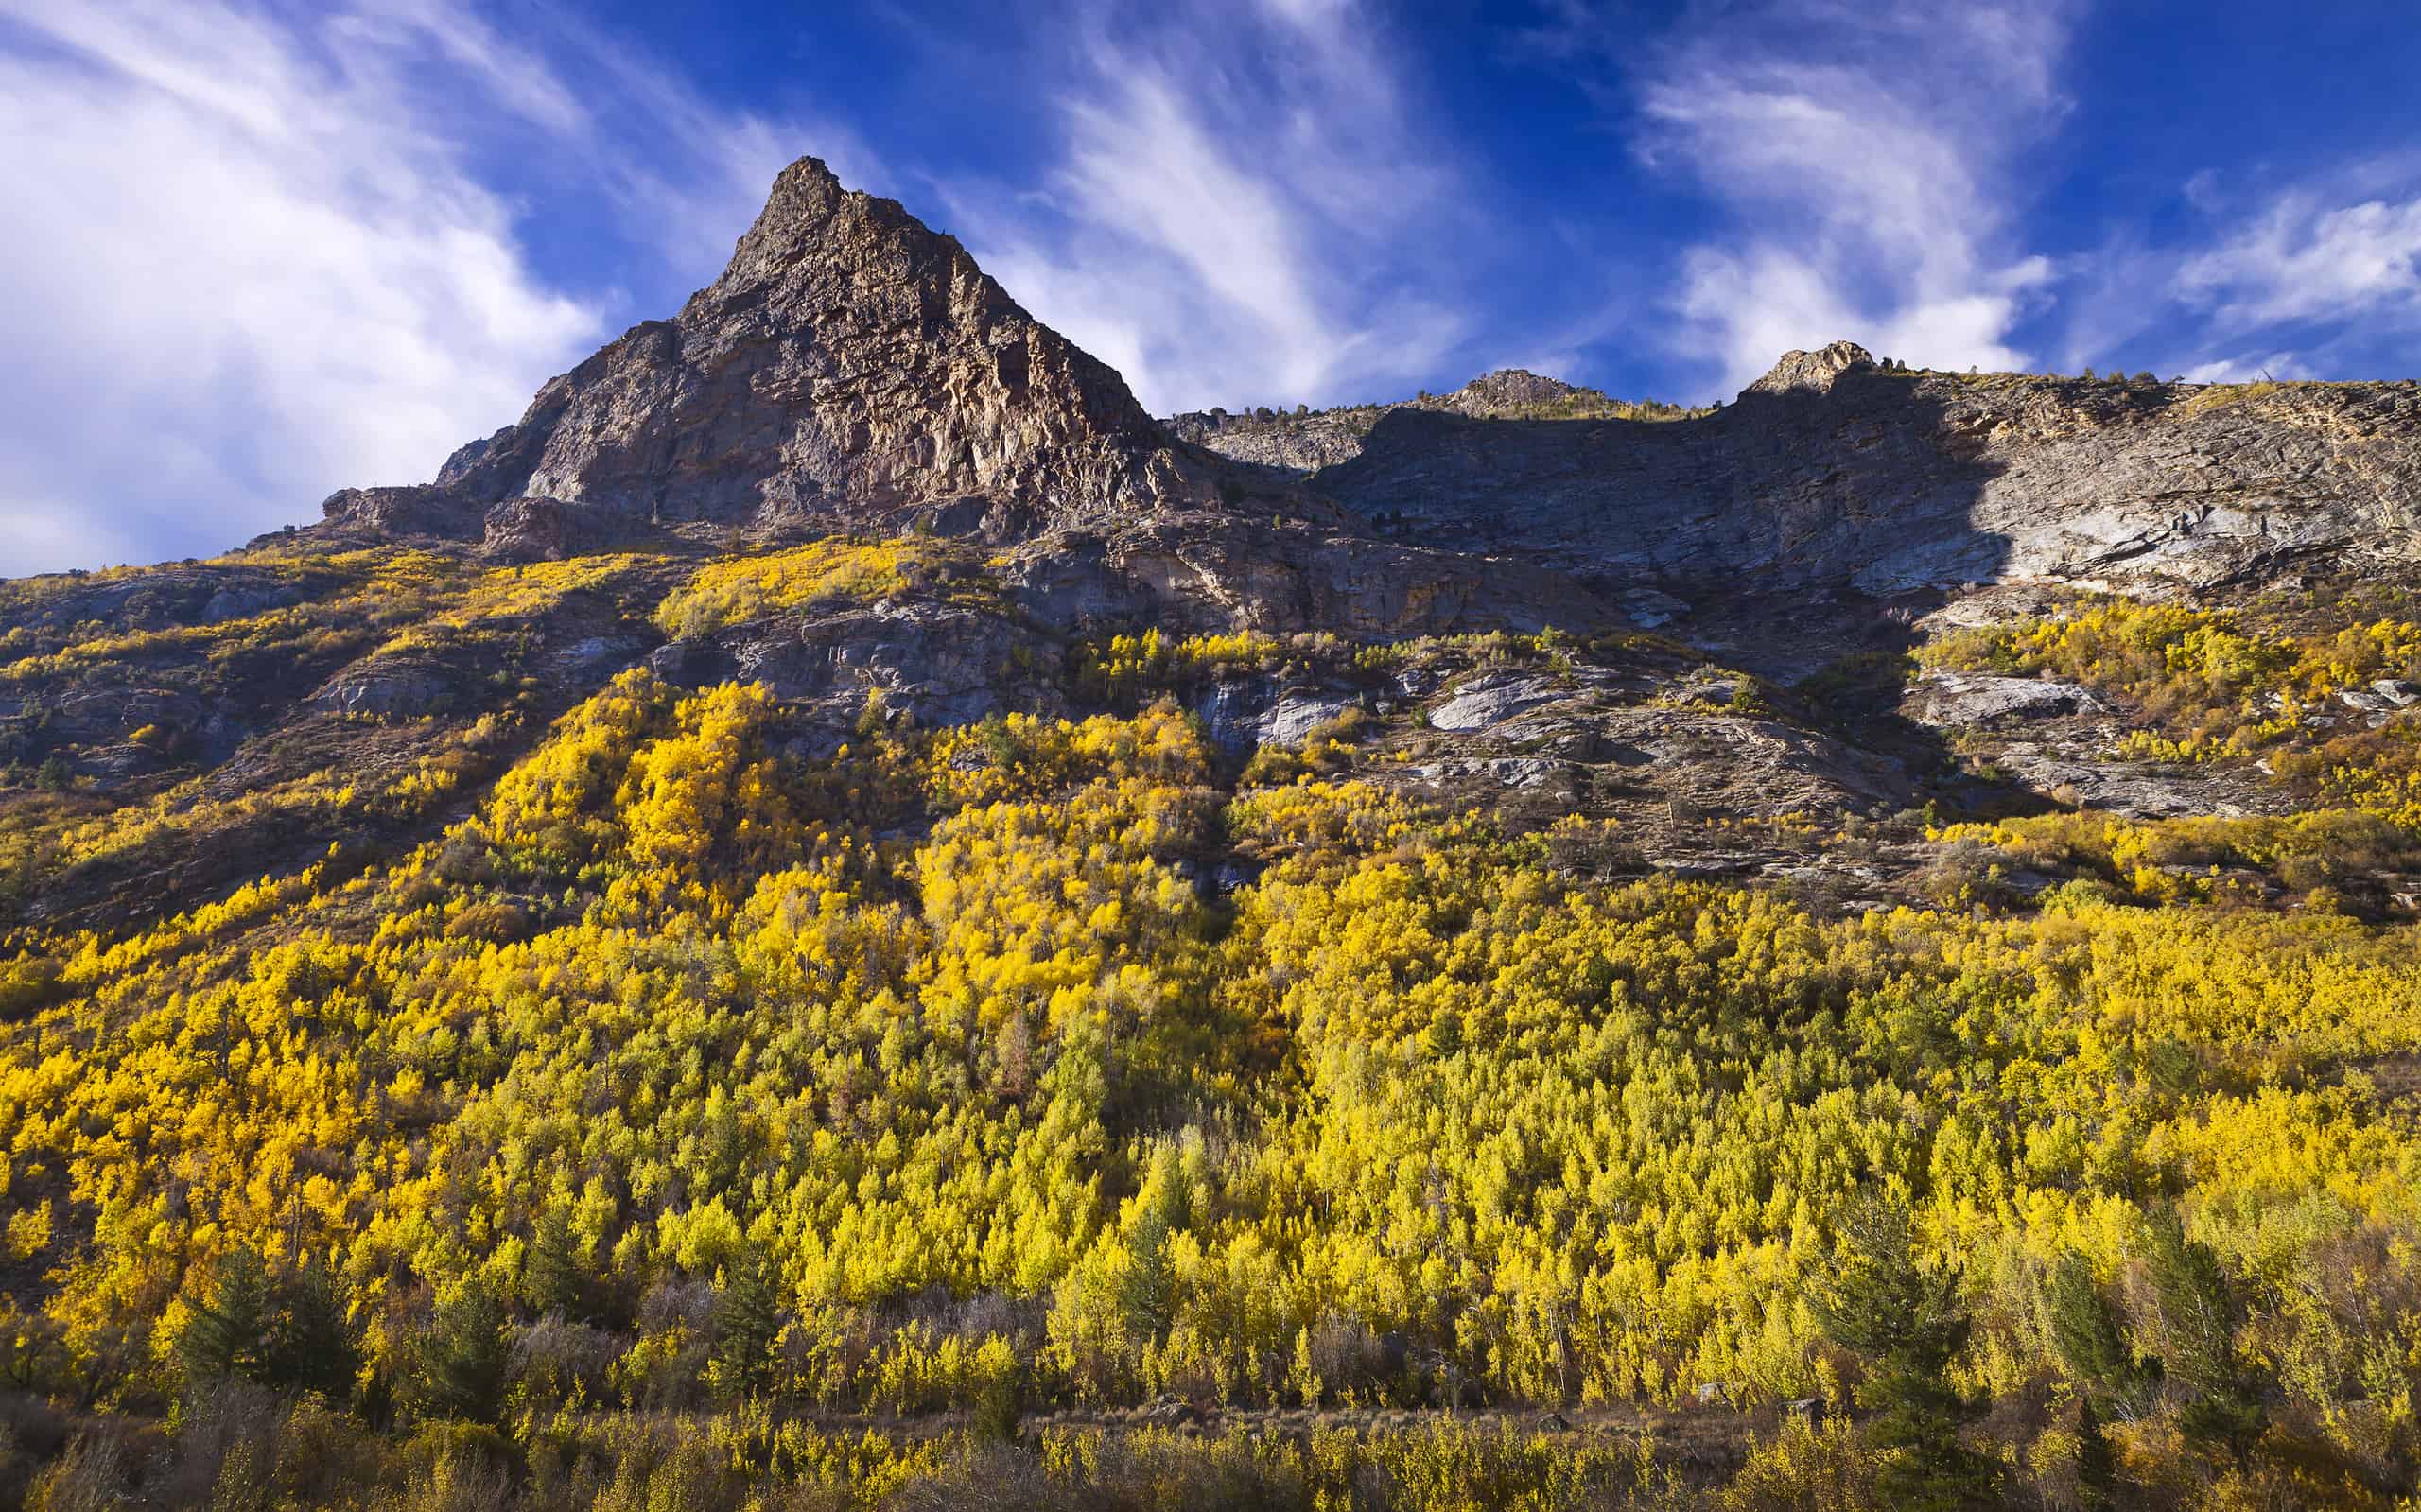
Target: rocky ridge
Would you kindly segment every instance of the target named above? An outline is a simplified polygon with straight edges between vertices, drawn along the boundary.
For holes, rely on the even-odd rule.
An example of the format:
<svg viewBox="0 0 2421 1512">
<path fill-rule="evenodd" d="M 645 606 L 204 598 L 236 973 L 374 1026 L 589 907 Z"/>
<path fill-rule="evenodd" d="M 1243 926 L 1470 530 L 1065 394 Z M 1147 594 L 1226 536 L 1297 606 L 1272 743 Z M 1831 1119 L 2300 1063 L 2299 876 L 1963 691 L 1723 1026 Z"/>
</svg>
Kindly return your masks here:
<svg viewBox="0 0 2421 1512">
<path fill-rule="evenodd" d="M 409 787 L 429 766 L 503 759 L 482 719 L 507 698 L 527 717 L 563 708 L 634 665 L 684 687 L 757 679 L 797 712 L 796 755 L 830 754 L 876 698 L 890 719 L 953 725 L 1013 710 L 1075 716 L 1140 696 L 1086 684 L 1089 649 L 1121 631 L 1246 636 L 1260 651 L 1171 673 L 1154 691 L 1193 709 L 1232 761 L 1328 762 L 1429 800 L 1501 810 L 1516 826 L 1611 820 L 1626 839 L 1587 865 L 1833 878 L 1858 896 L 1889 895 L 1925 854 L 1906 831 L 1846 860 L 1805 837 L 1838 816 L 2079 804 L 2122 815 L 2263 814 L 2288 802 L 2251 764 L 2115 761 L 2148 710 L 2061 679 L 1940 669 L 1909 676 L 1907 653 L 1956 631 L 2049 613 L 2092 591 L 2204 605 L 2409 579 L 2421 549 L 2421 390 L 2409 383 L 2213 386 L 1902 371 L 1846 342 L 1787 355 L 1732 404 L 1707 413 L 1629 404 L 1519 370 L 1395 406 L 1152 421 L 1117 374 L 1031 318 L 951 240 L 804 160 L 786 170 L 723 274 L 669 321 L 644 322 L 541 390 L 520 421 L 459 450 L 431 483 L 343 490 L 319 523 L 218 562 L 7 587 L 0 611 L 0 767 L 51 773 L 83 804 L 157 802 L 196 820 L 179 886 L 214 886 L 285 844 L 324 851 L 328 836 L 253 794 L 357 769 Z M 813 597 L 691 633 L 657 608 L 704 565 L 821 539 L 945 542 L 984 591 L 954 598 L 930 583 L 877 598 Z M 396 594 L 342 551 L 405 543 L 431 548 L 439 579 Z M 145 873 L 121 860 L 87 866 L 46 908 L 124 906 Z M 2350 732 L 2401 729 L 2408 681 L 2386 677 L 2331 718 Z"/>
</svg>

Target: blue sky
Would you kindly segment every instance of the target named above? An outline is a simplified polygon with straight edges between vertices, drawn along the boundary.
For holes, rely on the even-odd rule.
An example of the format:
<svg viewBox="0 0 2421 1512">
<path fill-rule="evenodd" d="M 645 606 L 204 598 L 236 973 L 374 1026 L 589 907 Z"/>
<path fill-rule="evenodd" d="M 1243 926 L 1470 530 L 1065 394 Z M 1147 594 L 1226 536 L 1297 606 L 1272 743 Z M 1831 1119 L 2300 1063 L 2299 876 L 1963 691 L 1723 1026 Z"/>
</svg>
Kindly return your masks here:
<svg viewBox="0 0 2421 1512">
<path fill-rule="evenodd" d="M 1395 398 L 1511 363 L 1632 395 L 1698 400 L 1733 392 L 1783 350 L 1845 337 L 1920 364 L 2247 376 L 2411 376 L 2421 372 L 2421 23 L 2411 0 L 1541 0 L 1522 4 L 1228 0 L 555 5 L 517 0 L 0 0 L 0 572 L 204 554 L 295 520 L 339 485 L 425 480 L 452 445 L 511 421 L 541 380 L 713 276 L 782 163 L 806 152 L 958 235 L 1027 307 L 1117 366 L 1154 409 Z"/>
</svg>

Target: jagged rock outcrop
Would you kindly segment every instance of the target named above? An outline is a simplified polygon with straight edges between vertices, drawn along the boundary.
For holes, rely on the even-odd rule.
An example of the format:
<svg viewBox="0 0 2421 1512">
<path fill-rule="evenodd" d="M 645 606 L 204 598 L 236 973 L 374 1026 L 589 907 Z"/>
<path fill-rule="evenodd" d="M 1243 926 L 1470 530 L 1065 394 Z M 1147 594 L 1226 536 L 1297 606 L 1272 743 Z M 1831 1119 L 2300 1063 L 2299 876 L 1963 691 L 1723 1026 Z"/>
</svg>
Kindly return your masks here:
<svg viewBox="0 0 2421 1512">
<path fill-rule="evenodd" d="M 550 497 L 522 497 L 505 500 L 487 511 L 483 520 L 483 554 L 495 561 L 515 563 L 559 560 L 636 544 L 646 537 L 646 523 L 626 512 L 589 508 Z"/>
<path fill-rule="evenodd" d="M 445 489 L 426 484 L 341 489 L 329 495 L 321 506 L 326 527 L 337 535 L 387 541 L 428 537 L 446 539 L 476 538 L 484 528 L 485 505 Z M 271 535 L 254 545 L 276 539 Z"/>
<path fill-rule="evenodd" d="M 1400 631 L 1603 622 L 1646 591 L 1754 582 L 1771 592 L 1849 586 L 1871 596 L 2030 578 L 2141 591 L 2209 586 L 2304 554 L 2412 561 L 2421 477 L 2421 391 L 2408 384 L 2266 386 L 2241 390 L 1895 371 L 1850 341 L 1786 355 L 1726 409 L 1687 419 L 1516 369 L 1484 375 L 1453 393 L 1317 414 L 1187 415 L 1163 427 L 1144 414 L 1117 374 L 1025 314 L 953 239 L 930 231 L 896 203 L 845 190 L 819 162 L 786 168 L 724 272 L 670 321 L 647 322 L 542 390 L 519 423 L 458 451 L 430 486 L 343 491 L 324 507 L 338 537 L 479 541 L 492 558 L 522 562 L 616 547 L 676 521 L 755 528 L 914 530 L 1076 552 L 1074 566 L 1029 559 L 1018 570 L 1031 606 L 1055 619 L 1165 616 L 1191 622 Z"/>
<path fill-rule="evenodd" d="M 1342 464 L 1357 457 L 1381 417 L 1400 408 L 1429 410 L 1478 419 L 1678 419 L 1695 412 L 1679 406 L 1614 400 L 1603 392 L 1520 369 L 1505 369 L 1483 374 L 1447 394 L 1428 394 L 1396 404 L 1363 404 L 1315 411 L 1260 408 L 1232 414 L 1221 409 L 1182 413 L 1161 422 L 1173 436 L 1280 478 L 1303 478 L 1321 469 Z"/>
<path fill-rule="evenodd" d="M 1424 395 L 1413 401 L 1413 407 L 1466 415 L 1472 418 L 1528 417 L 1568 409 L 1581 411 L 1613 407 L 1603 393 L 1522 369 L 1501 369 L 1477 376 L 1452 392 L 1439 395 Z"/>
<path fill-rule="evenodd" d="M 1187 412 L 1162 422 L 1172 436 L 1279 478 L 1298 479 L 1356 457 L 1385 409 L 1375 406 L 1362 406 L 1300 415 L 1228 414 L 1223 411 Z"/>
<path fill-rule="evenodd" d="M 520 422 L 459 450 L 431 483 L 339 491 L 317 526 L 267 537 L 253 553 L 0 593 L 0 769 L 122 799 L 197 805 L 158 888 L 131 861 L 101 860 L 27 905 L 29 919 L 165 906 L 258 871 L 262 855 L 324 859 L 326 794 L 355 792 L 346 836 L 413 843 L 552 717 L 634 665 L 682 686 L 760 680 L 782 706 L 788 756 L 828 757 L 871 717 L 922 727 L 1011 712 L 1082 715 L 1149 692 L 1196 712 L 1234 772 L 1359 775 L 1454 806 L 1492 807 L 1596 867 L 1752 872 L 1882 897 L 1927 841 L 1826 843 L 1828 816 L 2087 807 L 2128 815 L 2284 811 L 2296 775 L 2238 760 L 2152 762 L 2173 732 L 2150 701 L 2112 688 L 1935 667 L 1911 685 L 1907 653 L 1952 632 L 2070 612 L 2080 587 L 2171 594 L 2217 607 L 2334 595 L 2387 604 L 2421 557 L 2421 388 L 2410 383 L 2196 385 L 1907 372 L 1845 341 L 1785 356 L 1722 409 L 1629 402 L 1512 368 L 1396 405 L 1149 419 L 1118 375 L 1023 312 L 953 241 L 805 160 L 786 170 L 723 273 L 669 320 L 644 322 L 541 391 Z M 2380 663 L 2374 679 L 2297 712 L 2303 752 L 2421 718 L 2421 663 Z M 1173 657 L 1132 686 L 1096 675 L 1104 641 L 1140 629 L 1234 636 L 1235 659 Z M 670 599 L 724 570 L 728 614 L 670 615 Z M 617 557 L 557 572 L 524 565 L 604 553 Z M 384 542 L 429 547 L 427 555 L 339 550 Z"/>
<path fill-rule="evenodd" d="M 1855 368 L 1873 368 L 1876 361 L 1865 348 L 1846 340 L 1837 340 L 1815 352 L 1793 350 L 1783 355 L 1769 371 L 1745 390 L 1742 398 L 1754 394 L 1786 394 L 1803 391 L 1828 392 L 1838 376 Z"/>
<path fill-rule="evenodd" d="M 1070 530 L 1125 528 L 1174 512 L 1216 516 L 1248 496 L 1260 507 L 1342 524 L 1339 513 L 1272 478 L 1239 483 L 1234 465 L 1174 440 L 1141 410 L 1118 374 L 1027 315 L 950 237 L 932 233 L 896 203 L 844 189 L 820 162 L 805 158 L 784 171 L 723 273 L 671 320 L 645 322 L 542 389 L 519 423 L 460 448 L 431 484 L 341 490 L 322 506 L 326 522 L 306 535 L 332 544 L 416 541 L 473 543 L 491 561 L 524 563 L 644 546 L 663 530 L 690 524 L 795 535 L 848 530 L 970 537 L 999 547 Z"/>
<path fill-rule="evenodd" d="M 455 453 L 431 488 L 338 496 L 328 513 L 401 533 L 532 535 L 510 521 L 479 523 L 485 511 L 514 499 L 553 500 L 610 523 L 705 520 L 737 525 L 864 523 L 934 500 L 973 498 L 1021 510 L 1038 527 L 1213 498 L 1214 487 L 1141 408 L 1117 374 L 1028 315 L 949 236 L 932 233 L 895 202 L 845 189 L 820 162 L 805 158 L 784 171 L 723 273 L 670 321 L 647 321 L 540 391 L 520 421 Z"/>
</svg>

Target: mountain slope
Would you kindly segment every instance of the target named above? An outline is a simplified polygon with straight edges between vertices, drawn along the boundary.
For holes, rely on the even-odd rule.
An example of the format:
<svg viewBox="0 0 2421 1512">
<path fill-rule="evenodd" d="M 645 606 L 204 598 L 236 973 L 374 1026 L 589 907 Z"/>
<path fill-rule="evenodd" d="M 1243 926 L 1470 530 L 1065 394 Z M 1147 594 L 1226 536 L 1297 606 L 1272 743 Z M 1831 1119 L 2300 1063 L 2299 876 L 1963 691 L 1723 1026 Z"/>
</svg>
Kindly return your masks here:
<svg viewBox="0 0 2421 1512">
<path fill-rule="evenodd" d="M 2412 385 L 2203 387 L 1901 372 L 1847 344 L 1799 354 L 1715 413 L 1674 413 L 1504 373 L 1413 405 L 1169 427 L 897 206 L 845 192 L 811 161 L 789 169 L 717 284 L 546 386 L 521 422 L 458 453 L 433 483 L 340 493 L 321 523 L 216 559 L 0 585 L 0 1504 L 387 1506 L 1095 1505 L 2385 1505 L 2421 1490 L 2421 635 Z"/>
</svg>

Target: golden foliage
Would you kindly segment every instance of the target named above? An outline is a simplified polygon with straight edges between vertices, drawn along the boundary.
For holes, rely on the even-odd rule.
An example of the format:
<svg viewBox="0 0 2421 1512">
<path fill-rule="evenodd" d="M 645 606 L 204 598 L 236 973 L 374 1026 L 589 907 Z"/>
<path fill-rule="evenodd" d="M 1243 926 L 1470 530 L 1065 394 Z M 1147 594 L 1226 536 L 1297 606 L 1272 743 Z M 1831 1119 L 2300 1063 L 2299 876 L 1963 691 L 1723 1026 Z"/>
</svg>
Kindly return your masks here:
<svg viewBox="0 0 2421 1512">
<path fill-rule="evenodd" d="M 1959 1368 L 1973 1390 L 2017 1394 L 2054 1369 L 2031 1277 L 2067 1250 L 2112 1277 L 2136 1262 L 2146 1211 L 2175 1201 L 2245 1288 L 2244 1353 L 2272 1359 L 2344 1443 L 2408 1456 L 2421 1358 L 2421 1149 L 2393 1071 L 2421 1052 L 2421 961 L 2412 930 L 2178 903 L 2149 910 L 2074 891 L 2023 918 L 1898 910 L 1827 921 L 1768 893 L 1700 883 L 1576 883 L 1542 863 L 1548 849 L 1353 782 L 1304 782 L 1222 797 L 1195 725 L 1176 710 L 867 736 L 823 763 L 792 756 L 792 712 L 749 685 L 680 694 L 635 669 L 568 714 L 451 831 L 388 867 L 274 876 L 151 930 L 31 940 L 0 969 L 0 1181 L 11 1251 L 46 1268 L 19 1296 L 26 1371 L 100 1401 L 169 1392 L 194 1290 L 234 1250 L 334 1270 L 363 1330 L 365 1382 L 408 1374 L 430 1303 L 479 1278 L 514 1301 L 516 1335 L 562 1352 L 546 1390 L 645 1409 L 689 1404 L 731 1379 L 822 1408 L 916 1412 L 983 1401 L 1111 1401 L 1161 1393 L 1283 1408 L 1425 1402 L 1467 1382 L 1503 1401 L 1679 1403 L 1711 1381 L 1750 1400 L 1842 1397 L 1841 1366 L 1804 1298 L 1834 1261 L 1835 1220 L 1861 1190 L 1906 1197 L 1927 1258 L 1959 1268 L 1978 1327 Z M 1985 839 L 2089 852 L 2115 872 L 2227 857 L 2285 865 L 2366 820 L 2320 815 L 2223 826 L 2017 822 Z M 1792 1431 L 1759 1449 L 1737 1505 L 1867 1476 L 1870 1451 L 1836 1431 Z M 756 1256 L 772 1277 L 767 1345 L 742 1378 L 705 1359 L 727 1336 L 694 1299 L 734 1296 Z M 1437 1442 L 1393 1465 L 1432 1484 L 1548 1474 L 1524 1443 Z M 736 1432 L 733 1452 L 799 1463 L 857 1451 L 764 1428 Z M 1199 883 L 1226 864 L 1262 868 L 1225 897 Z M 1049 1452 L 1069 1475 L 1103 1448 L 1069 1437 Z"/>
</svg>

